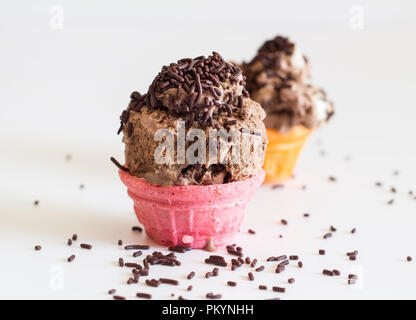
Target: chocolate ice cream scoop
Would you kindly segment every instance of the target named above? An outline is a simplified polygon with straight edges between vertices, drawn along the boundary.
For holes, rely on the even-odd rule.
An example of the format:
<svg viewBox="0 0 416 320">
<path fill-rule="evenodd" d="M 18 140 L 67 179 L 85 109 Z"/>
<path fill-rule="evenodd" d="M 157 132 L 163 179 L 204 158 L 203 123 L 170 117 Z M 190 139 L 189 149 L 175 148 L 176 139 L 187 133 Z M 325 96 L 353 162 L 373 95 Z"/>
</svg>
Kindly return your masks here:
<svg viewBox="0 0 416 320">
<path fill-rule="evenodd" d="M 292 80 L 283 82 L 280 86 L 276 87 L 269 85 L 265 86 L 259 90 L 253 92 L 252 98 L 260 103 L 266 111 L 267 116 L 265 120 L 265 124 L 267 128 L 274 129 L 282 133 L 288 132 L 291 128 L 301 125 L 309 129 L 313 129 L 317 128 L 328 121 L 334 113 L 333 103 L 329 101 L 324 91 L 316 86 L 309 84 L 305 84 Z"/>
<path fill-rule="evenodd" d="M 121 130 L 124 134 L 126 164 L 132 175 L 145 179 L 152 184 L 159 185 L 219 184 L 247 179 L 259 173 L 262 167 L 267 140 L 263 121 L 265 113 L 261 106 L 249 98 L 249 94 L 245 88 L 245 79 L 239 67 L 225 61 L 218 53 L 214 52 L 211 56 L 191 59 L 183 59 L 164 67 L 153 81 L 146 94 L 142 95 L 137 92 L 132 92 L 130 106 L 121 114 Z M 231 148 L 214 159 L 210 157 L 209 151 L 210 143 L 209 139 L 203 142 L 207 152 L 201 156 L 201 160 L 196 163 L 181 155 L 179 148 L 182 142 L 186 151 L 194 143 L 193 139 L 182 140 L 181 129 L 187 138 L 196 128 L 208 138 L 213 131 L 227 131 L 227 144 L 234 145 L 241 141 L 240 149 L 249 150 L 247 157 L 240 162 L 236 162 Z M 156 137 L 161 130 L 168 130 L 174 138 L 174 146 L 168 162 L 160 163 L 154 157 L 161 143 Z M 248 134 L 251 139 L 245 140 L 237 140 L 237 136 L 243 132 Z M 250 147 L 253 139 L 259 141 L 259 148 Z"/>
<path fill-rule="evenodd" d="M 247 88 L 249 92 L 256 90 L 269 83 L 274 83 L 278 85 L 281 81 L 288 80 L 305 81 L 310 75 L 310 64 L 308 59 L 303 54 L 299 48 L 287 38 L 278 36 L 273 39 L 265 42 L 258 51 L 256 56 L 248 63 L 243 63 L 242 68 L 244 73 L 247 77 Z"/>
<path fill-rule="evenodd" d="M 324 91 L 309 83 L 309 73 L 310 67 L 309 60 L 303 55 L 298 47 L 287 38 L 277 36 L 272 40 L 266 41 L 259 50 L 257 54 L 251 62 L 243 64 L 244 73 L 247 77 L 247 87 L 252 99 L 260 103 L 265 110 L 267 115 L 265 122 L 266 127 L 284 133 L 296 126 L 300 125 L 310 129 L 315 129 L 330 119 L 334 112 L 333 104 L 328 100 Z"/>
</svg>

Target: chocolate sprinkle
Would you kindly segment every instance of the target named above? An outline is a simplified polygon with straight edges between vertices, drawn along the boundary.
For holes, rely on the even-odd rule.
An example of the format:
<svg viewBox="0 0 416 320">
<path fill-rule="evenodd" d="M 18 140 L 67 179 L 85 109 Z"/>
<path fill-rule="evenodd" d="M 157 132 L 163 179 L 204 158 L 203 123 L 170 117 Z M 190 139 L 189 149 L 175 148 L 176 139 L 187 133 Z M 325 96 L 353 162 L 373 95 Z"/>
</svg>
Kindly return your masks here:
<svg viewBox="0 0 416 320">
<path fill-rule="evenodd" d="M 152 295 L 151 294 L 143 293 L 138 293 L 137 292 L 136 297 L 141 298 L 148 299 L 152 299 Z"/>
<path fill-rule="evenodd" d="M 164 278 L 160 278 L 159 281 L 163 284 L 168 284 L 177 286 L 179 285 L 179 281 L 171 279 Z"/>
<path fill-rule="evenodd" d="M 150 246 L 146 245 L 128 245 L 123 249 L 128 250 L 146 250 L 150 249 Z"/>
<path fill-rule="evenodd" d="M 273 291 L 281 293 L 285 293 L 286 289 L 281 287 L 274 286 L 272 289 L 273 289 Z"/>
<path fill-rule="evenodd" d="M 123 166 L 113 157 L 110 158 L 110 159 L 116 166 L 117 167 L 121 170 L 127 172 L 129 172 L 129 169 Z"/>
</svg>

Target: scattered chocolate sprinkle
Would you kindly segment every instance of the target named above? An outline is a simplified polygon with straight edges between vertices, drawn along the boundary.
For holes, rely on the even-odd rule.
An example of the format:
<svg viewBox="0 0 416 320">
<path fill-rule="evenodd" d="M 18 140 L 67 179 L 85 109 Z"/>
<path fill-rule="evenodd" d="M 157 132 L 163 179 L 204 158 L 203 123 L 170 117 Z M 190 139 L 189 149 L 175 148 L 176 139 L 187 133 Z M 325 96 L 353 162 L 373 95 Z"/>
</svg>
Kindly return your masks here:
<svg viewBox="0 0 416 320">
<path fill-rule="evenodd" d="M 259 288 L 261 290 L 266 290 L 269 288 L 265 285 L 259 285 L 258 289 Z"/>
<path fill-rule="evenodd" d="M 155 279 L 151 279 L 153 280 L 146 280 L 146 284 L 149 286 L 154 287 L 159 287 L 161 282 Z"/>
<path fill-rule="evenodd" d="M 405 259 L 409 262 L 411 262 L 412 261 L 412 257 L 410 256 L 409 256 Z"/>
<path fill-rule="evenodd" d="M 80 247 L 84 249 L 91 250 L 92 249 L 92 245 L 86 244 L 82 243 L 84 244 L 80 244 Z"/>
<path fill-rule="evenodd" d="M 356 249 L 355 251 L 349 252 L 346 253 L 347 256 L 354 256 L 358 255 L 358 251 Z"/>
<path fill-rule="evenodd" d="M 281 222 L 282 225 L 286 225 L 289 223 L 284 219 L 282 219 Z"/>
<path fill-rule="evenodd" d="M 179 281 L 171 279 L 164 278 L 160 278 L 159 280 L 162 284 L 166 284 L 175 285 L 175 286 L 179 285 Z"/>
<path fill-rule="evenodd" d="M 72 243 L 72 239 L 68 239 L 67 244 L 69 246 L 71 246 L 73 242 Z"/>
<path fill-rule="evenodd" d="M 387 202 L 388 205 L 392 205 L 394 203 L 394 199 L 392 199 Z"/>
<path fill-rule="evenodd" d="M 248 231 L 249 234 L 256 234 L 256 232 L 254 230 L 250 229 Z"/>
<path fill-rule="evenodd" d="M 109 296 L 110 295 L 114 295 L 116 293 L 116 289 L 112 289 L 108 291 Z"/>
<path fill-rule="evenodd" d="M 351 231 L 352 234 L 355 234 L 356 232 L 356 228 L 353 228 Z"/>
<path fill-rule="evenodd" d="M 254 259 L 251 264 L 251 267 L 254 268 L 255 267 L 257 263 L 257 259 Z"/>
<path fill-rule="evenodd" d="M 241 251 L 228 249 L 227 252 L 231 255 L 233 255 L 241 257 L 243 256 L 243 253 Z"/>
<path fill-rule="evenodd" d="M 348 279 L 358 279 L 358 276 L 354 274 L 349 274 L 348 277 Z"/>
<path fill-rule="evenodd" d="M 295 279 L 293 278 L 289 278 L 288 281 L 289 284 L 293 284 L 295 281 Z"/>
<path fill-rule="evenodd" d="M 333 176 L 331 176 L 328 178 L 330 182 L 335 182 L 338 180 Z"/>
<path fill-rule="evenodd" d="M 233 287 L 237 286 L 237 283 L 233 281 L 229 281 L 228 280 L 227 285 Z"/>
<path fill-rule="evenodd" d="M 115 163 L 116 167 L 123 171 L 128 172 L 129 172 L 129 169 L 123 166 L 113 157 L 110 158 L 110 159 L 113 163 L 114 165 Z"/>
<path fill-rule="evenodd" d="M 332 233 L 328 233 L 324 235 L 323 238 L 326 239 L 330 239 L 328 238 L 332 237 Z"/>
<path fill-rule="evenodd" d="M 124 259 L 123 258 L 119 258 L 119 265 L 120 267 L 124 267 L 125 263 L 124 265 Z"/>
<path fill-rule="evenodd" d="M 126 300 L 126 298 L 122 296 L 113 296 L 113 299 L 116 300 Z"/>
<path fill-rule="evenodd" d="M 291 255 L 289 258 L 289 260 L 295 260 L 295 261 L 299 259 L 300 258 L 296 255 Z"/>
<path fill-rule="evenodd" d="M 122 240 L 118 240 L 118 245 L 121 246 L 123 245 L 123 241 Z"/>
<path fill-rule="evenodd" d="M 278 265 L 276 268 L 275 273 L 280 273 L 284 271 L 285 270 L 285 266 L 283 265 Z"/>
<path fill-rule="evenodd" d="M 349 260 L 354 261 L 356 260 L 356 256 L 355 255 L 351 255 L 350 257 L 349 255 Z"/>
<path fill-rule="evenodd" d="M 71 255 L 67 260 L 69 262 L 75 261 L 73 260 L 77 257 L 75 255 Z"/>
<path fill-rule="evenodd" d="M 191 272 L 187 277 L 188 280 L 190 280 L 195 276 L 195 272 Z"/>
<path fill-rule="evenodd" d="M 35 206 L 38 206 L 39 204 L 39 200 L 35 200 L 34 203 Z"/>
<path fill-rule="evenodd" d="M 148 245 L 128 245 L 123 249 L 128 250 L 146 250 L 150 249 L 150 246 Z"/>
<path fill-rule="evenodd" d="M 37 245 L 36 247 L 35 245 L 35 250 L 38 251 L 39 251 L 43 248 L 41 246 Z"/>
<path fill-rule="evenodd" d="M 330 227 L 330 231 L 332 232 L 336 232 L 337 230 L 335 227 L 331 226 Z"/>
<path fill-rule="evenodd" d="M 303 268 L 303 262 L 301 261 L 298 262 L 298 267 L 301 268 Z"/>
<path fill-rule="evenodd" d="M 184 246 L 176 246 L 174 247 L 169 247 L 168 250 L 173 252 L 182 253 L 186 253 L 184 252 L 189 251 L 193 248 L 190 247 Z"/>
<path fill-rule="evenodd" d="M 356 279 L 349 279 L 348 281 L 348 285 L 352 285 L 356 284 Z"/>
<path fill-rule="evenodd" d="M 192 291 L 193 287 L 191 284 L 189 287 L 188 285 L 187 291 Z"/>
<path fill-rule="evenodd" d="M 249 272 L 248 275 L 250 281 L 254 281 L 254 276 L 252 272 Z"/>
<path fill-rule="evenodd" d="M 274 292 L 285 293 L 286 289 L 281 287 L 274 286 L 273 288 L 272 288 Z"/>
<path fill-rule="evenodd" d="M 325 255 L 326 253 L 326 251 L 322 249 L 319 250 L 319 255 Z"/>
<path fill-rule="evenodd" d="M 250 257 L 246 257 L 245 259 L 245 263 L 248 264 L 252 263 L 251 262 L 251 261 Z"/>
<path fill-rule="evenodd" d="M 207 259 L 205 259 L 205 263 L 210 264 L 212 264 L 218 266 L 225 267 L 227 266 L 227 262 L 225 261 L 223 257 L 219 256 L 216 256 L 212 255 Z"/>
<path fill-rule="evenodd" d="M 77 234 L 74 234 L 72 237 L 72 239 L 73 241 L 77 241 L 78 238 Z"/>
<path fill-rule="evenodd" d="M 322 273 L 324 275 L 330 276 L 334 276 L 334 272 L 330 270 L 324 269 Z"/>
<path fill-rule="evenodd" d="M 138 257 L 142 255 L 142 251 L 138 251 L 133 253 L 133 257 Z"/>
<path fill-rule="evenodd" d="M 335 276 L 340 276 L 341 274 L 341 272 L 339 270 L 335 269 L 334 268 L 333 272 Z"/>
<path fill-rule="evenodd" d="M 287 256 L 286 255 L 282 255 L 275 258 L 277 259 L 275 261 L 279 262 L 280 261 L 287 260 Z"/>
<path fill-rule="evenodd" d="M 135 295 L 139 298 L 150 299 L 152 299 L 152 295 L 151 294 L 143 293 L 138 293 Z"/>
<path fill-rule="evenodd" d="M 255 270 L 256 272 L 260 272 L 266 269 L 265 268 L 264 266 L 261 266 L 256 269 Z"/>
<path fill-rule="evenodd" d="M 205 296 L 209 299 L 221 299 L 222 297 L 222 295 L 220 294 L 216 294 L 216 295 L 212 293 L 209 293 Z"/>
<path fill-rule="evenodd" d="M 133 226 L 132 229 L 132 231 L 142 232 L 143 230 L 141 227 L 137 226 Z"/>
<path fill-rule="evenodd" d="M 393 193 L 396 193 L 397 191 L 395 187 L 391 187 L 390 191 Z"/>
<path fill-rule="evenodd" d="M 139 267 L 140 267 L 138 263 L 125 263 L 124 265 L 129 268 L 132 268 L 139 269 Z"/>
<path fill-rule="evenodd" d="M 308 213 L 304 213 L 303 216 L 306 217 L 310 217 L 310 214 Z"/>
</svg>

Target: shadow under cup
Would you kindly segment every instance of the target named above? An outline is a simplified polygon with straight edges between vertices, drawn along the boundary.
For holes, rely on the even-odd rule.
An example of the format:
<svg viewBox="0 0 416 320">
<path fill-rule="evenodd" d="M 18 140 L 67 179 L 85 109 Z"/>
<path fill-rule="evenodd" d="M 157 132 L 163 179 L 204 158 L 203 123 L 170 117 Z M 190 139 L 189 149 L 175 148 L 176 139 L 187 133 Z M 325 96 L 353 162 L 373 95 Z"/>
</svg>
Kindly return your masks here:
<svg viewBox="0 0 416 320">
<path fill-rule="evenodd" d="M 254 177 L 241 181 L 224 184 L 201 186 L 192 185 L 184 186 L 157 186 L 149 184 L 146 180 L 132 176 L 127 172 L 119 170 L 119 174 L 122 181 L 128 188 L 128 195 L 133 199 L 135 212 L 139 220 L 143 225 L 148 236 L 156 242 L 165 246 L 189 246 L 193 248 L 204 248 L 208 240 L 212 240 L 215 246 L 219 247 L 229 244 L 232 239 L 239 229 L 244 218 L 247 205 L 253 198 L 256 190 L 262 183 L 265 177 L 263 169 Z"/>
</svg>

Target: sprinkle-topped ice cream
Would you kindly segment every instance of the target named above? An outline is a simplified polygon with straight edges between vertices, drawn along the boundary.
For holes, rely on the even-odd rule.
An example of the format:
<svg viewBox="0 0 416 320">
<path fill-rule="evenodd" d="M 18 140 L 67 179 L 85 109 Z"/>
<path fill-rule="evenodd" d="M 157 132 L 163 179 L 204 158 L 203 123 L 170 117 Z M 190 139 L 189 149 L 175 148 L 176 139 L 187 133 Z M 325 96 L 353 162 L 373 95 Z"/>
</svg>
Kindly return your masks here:
<svg viewBox="0 0 416 320">
<path fill-rule="evenodd" d="M 201 56 L 194 59 L 183 59 L 164 67 L 153 81 L 146 94 L 142 95 L 137 92 L 132 92 L 130 106 L 122 113 L 120 130 L 124 135 L 126 165 L 132 175 L 142 178 L 155 185 L 202 185 L 219 184 L 246 179 L 256 175 L 261 169 L 264 159 L 264 154 L 267 141 L 264 123 L 265 112 L 259 104 L 249 98 L 249 94 L 245 88 L 246 83 L 241 68 L 225 61 L 219 54 L 214 52 L 210 57 Z M 233 164 L 231 151 L 225 152 L 220 163 L 209 158 L 202 164 L 198 163 L 192 164 L 187 161 L 178 161 L 176 153 L 170 163 L 157 164 L 153 155 L 161 142 L 155 140 L 156 133 L 163 128 L 174 132 L 176 148 L 179 140 L 177 129 L 181 123 L 185 123 L 185 134 L 194 129 L 200 129 L 209 136 L 210 131 L 223 129 L 232 134 L 244 131 L 261 140 L 261 149 L 250 150 L 249 158 L 243 163 Z M 186 148 L 193 142 L 187 141 Z"/>
<path fill-rule="evenodd" d="M 273 39 L 265 42 L 259 49 L 256 56 L 248 63 L 243 64 L 243 70 L 248 79 L 247 88 L 250 91 L 254 90 L 270 82 L 274 82 L 277 78 L 281 80 L 290 80 L 303 81 L 310 77 L 310 64 L 308 59 L 303 54 L 299 48 L 287 38 L 278 36 Z"/>
<path fill-rule="evenodd" d="M 265 122 L 267 128 L 274 129 L 282 133 L 290 131 L 293 127 L 301 125 L 309 129 L 315 129 L 328 121 L 334 113 L 333 103 L 328 100 L 324 91 L 310 83 L 310 64 L 308 59 L 304 56 L 299 48 L 287 38 L 278 36 L 273 39 L 265 42 L 251 62 L 243 64 L 244 73 L 247 77 L 247 87 L 252 99 L 260 103 L 265 110 L 267 115 Z"/>
</svg>

